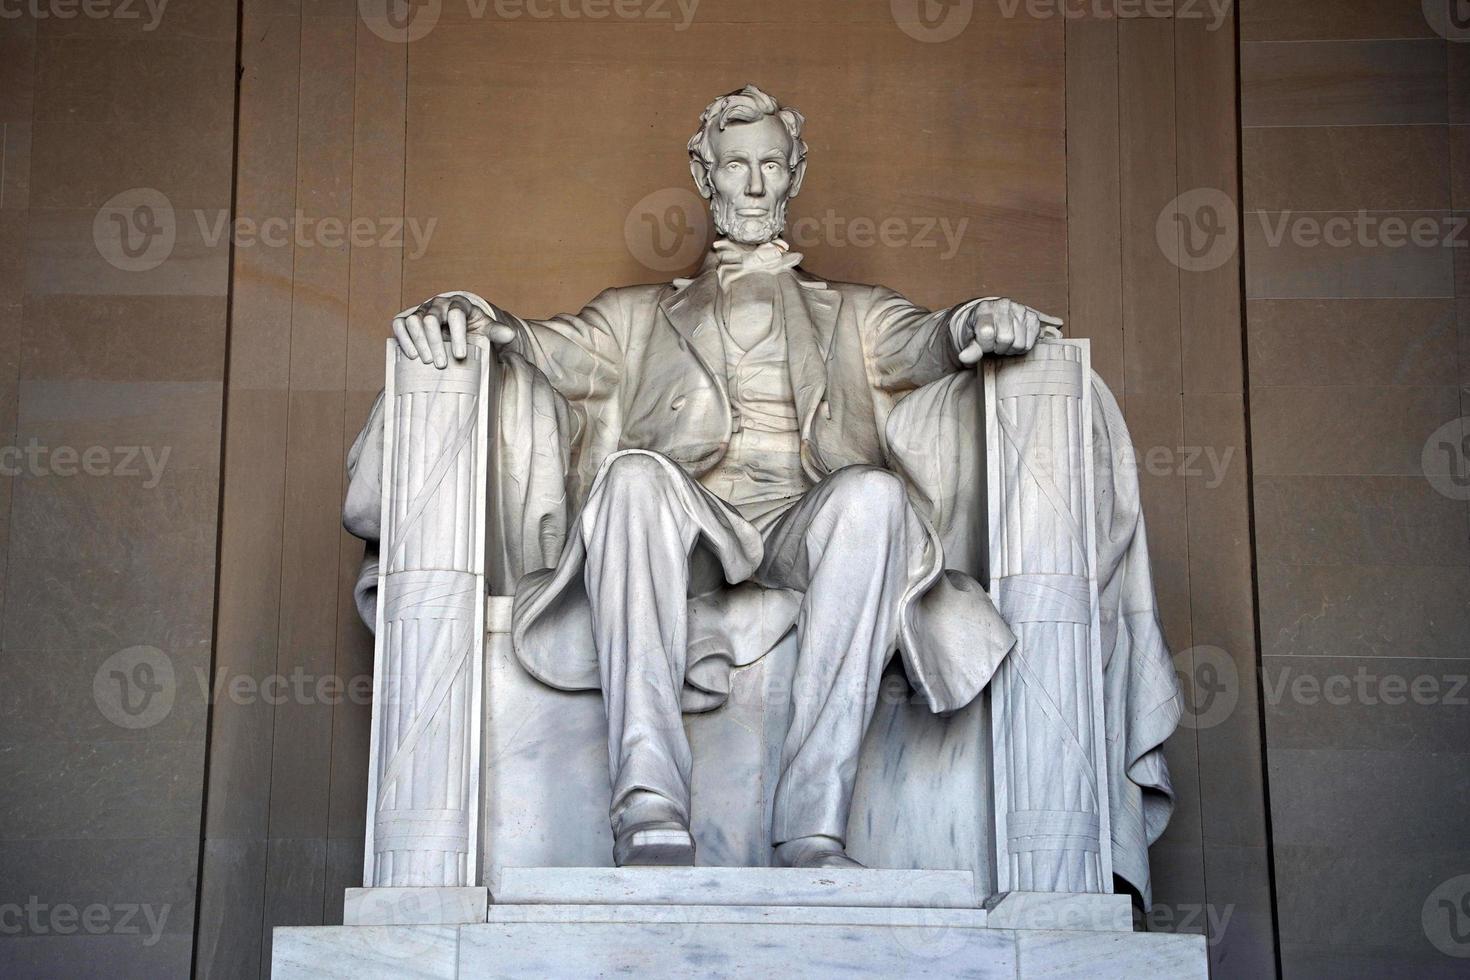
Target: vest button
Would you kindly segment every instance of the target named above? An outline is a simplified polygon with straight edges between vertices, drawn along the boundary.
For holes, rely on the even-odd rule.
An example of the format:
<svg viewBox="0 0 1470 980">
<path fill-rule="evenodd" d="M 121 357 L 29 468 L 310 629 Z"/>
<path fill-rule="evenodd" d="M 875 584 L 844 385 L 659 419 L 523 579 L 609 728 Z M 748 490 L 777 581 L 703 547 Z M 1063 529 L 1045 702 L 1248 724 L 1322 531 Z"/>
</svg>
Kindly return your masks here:
<svg viewBox="0 0 1470 980">
<path fill-rule="evenodd" d="M 669 403 L 669 407 L 671 410 L 676 412 L 682 409 L 688 399 L 683 395 L 678 395 L 671 399 Z"/>
</svg>

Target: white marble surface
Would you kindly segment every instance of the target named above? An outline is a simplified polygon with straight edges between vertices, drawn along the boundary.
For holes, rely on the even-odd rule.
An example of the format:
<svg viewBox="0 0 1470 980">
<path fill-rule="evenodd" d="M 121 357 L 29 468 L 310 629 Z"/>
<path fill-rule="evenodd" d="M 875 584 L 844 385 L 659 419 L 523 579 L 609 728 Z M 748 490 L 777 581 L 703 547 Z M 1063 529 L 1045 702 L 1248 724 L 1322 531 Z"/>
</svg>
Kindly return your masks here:
<svg viewBox="0 0 1470 980">
<path fill-rule="evenodd" d="M 272 973 L 275 978 L 328 977 L 374 980 L 381 977 L 472 978 L 575 978 L 635 973 L 641 977 L 961 977 L 1063 980 L 1138 980 L 1142 978 L 1208 978 L 1205 937 L 1150 933 L 991 929 L 984 909 L 916 909 L 598 905 L 594 906 L 522 905 L 491 907 L 487 924 L 435 927 L 419 926 L 276 928 Z"/>
<path fill-rule="evenodd" d="M 1112 931 L 1132 932 L 1131 898 L 1122 894 L 1095 894 L 1044 892 L 1009 892 L 993 896 L 984 903 L 990 914 L 989 925 L 998 928 L 1056 930 Z"/>
<path fill-rule="evenodd" d="M 1015 932 L 1017 977 L 1044 977 L 1050 980 L 1138 980 L 1142 978 L 1168 978 L 1172 980 L 1208 980 L 1209 972 L 1206 951 L 1206 937 L 1200 935 L 1149 933 L 1116 933 L 1020 930 Z"/>
<path fill-rule="evenodd" d="M 458 976 L 457 965 L 460 925 L 277 927 L 273 930 L 271 972 L 272 980 L 305 980 L 312 978 L 351 980 L 453 980 Z"/>
<path fill-rule="evenodd" d="M 503 870 L 495 897 L 496 904 L 773 906 L 912 907 L 976 908 L 980 903 L 969 871 L 912 871 L 836 869 L 738 868 L 538 868 Z"/>
<path fill-rule="evenodd" d="M 347 888 L 345 897 L 343 921 L 345 925 L 454 924 L 484 922 L 489 901 L 488 889 L 481 886 L 465 887 L 391 887 Z"/>
</svg>

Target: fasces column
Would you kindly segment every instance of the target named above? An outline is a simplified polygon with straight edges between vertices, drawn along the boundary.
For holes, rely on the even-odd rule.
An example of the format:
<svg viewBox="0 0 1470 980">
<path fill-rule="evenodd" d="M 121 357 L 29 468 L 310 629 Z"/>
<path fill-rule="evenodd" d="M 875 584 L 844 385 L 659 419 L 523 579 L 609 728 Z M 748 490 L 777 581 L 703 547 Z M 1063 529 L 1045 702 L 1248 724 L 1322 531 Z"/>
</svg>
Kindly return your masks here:
<svg viewBox="0 0 1470 980">
<path fill-rule="evenodd" d="M 1087 340 L 1043 340 L 1027 356 L 982 361 L 985 393 L 991 596 L 1018 640 L 991 682 L 996 821 L 997 891 L 1112 892 L 1112 879 L 1094 529 L 1090 364 Z"/>
<path fill-rule="evenodd" d="M 394 340 L 388 342 L 384 419 L 383 503 L 364 885 L 372 886 L 469 886 L 478 884 L 479 795 L 485 594 L 484 551 L 491 354 L 486 339 L 472 336 L 467 358 L 442 369 L 403 356 Z"/>
</svg>

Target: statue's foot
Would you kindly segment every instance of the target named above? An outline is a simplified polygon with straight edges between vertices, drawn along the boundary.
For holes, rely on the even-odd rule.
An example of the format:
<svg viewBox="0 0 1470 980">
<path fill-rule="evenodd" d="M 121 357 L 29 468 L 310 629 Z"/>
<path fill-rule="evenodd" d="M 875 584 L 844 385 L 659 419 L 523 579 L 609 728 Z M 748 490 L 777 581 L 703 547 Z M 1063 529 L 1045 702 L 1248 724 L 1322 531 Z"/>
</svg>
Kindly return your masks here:
<svg viewBox="0 0 1470 980">
<path fill-rule="evenodd" d="M 775 852 L 775 862 L 777 866 L 793 868 L 862 869 L 863 865 L 848 856 L 841 841 L 827 836 L 814 835 L 795 839 L 777 845 Z"/>
<path fill-rule="evenodd" d="M 615 837 L 614 859 L 616 866 L 692 866 L 694 862 L 694 841 L 680 809 L 663 797 L 647 791 L 636 791 L 627 798 L 612 818 Z"/>
<path fill-rule="evenodd" d="M 617 834 L 614 849 L 614 860 L 617 866 L 692 866 L 695 862 L 694 840 L 688 829 L 679 821 L 661 821 L 634 825 Z"/>
</svg>

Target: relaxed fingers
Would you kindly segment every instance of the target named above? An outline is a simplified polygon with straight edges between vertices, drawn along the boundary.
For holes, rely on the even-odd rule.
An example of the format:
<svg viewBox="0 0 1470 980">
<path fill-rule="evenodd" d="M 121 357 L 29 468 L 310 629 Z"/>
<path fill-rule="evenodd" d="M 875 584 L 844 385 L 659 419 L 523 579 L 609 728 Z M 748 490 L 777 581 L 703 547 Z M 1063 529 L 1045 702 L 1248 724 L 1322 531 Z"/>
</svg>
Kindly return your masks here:
<svg viewBox="0 0 1470 980">
<path fill-rule="evenodd" d="M 431 350 L 435 366 L 442 369 L 447 366 L 448 361 L 445 348 L 442 323 L 439 317 L 433 313 L 428 313 L 423 316 L 425 334 Z"/>
<path fill-rule="evenodd" d="M 453 306 L 448 310 L 447 319 L 450 335 L 453 356 L 458 360 L 463 360 L 467 355 L 467 319 L 464 311 L 457 306 Z"/>
<path fill-rule="evenodd" d="M 418 359 L 419 353 L 408 331 L 403 317 L 395 317 L 392 322 L 392 331 L 404 355 L 412 359 Z"/>
<path fill-rule="evenodd" d="M 408 332 L 413 341 L 420 360 L 426 364 L 433 363 L 433 353 L 426 336 L 423 317 L 417 313 L 412 313 L 405 319 Z"/>
</svg>

